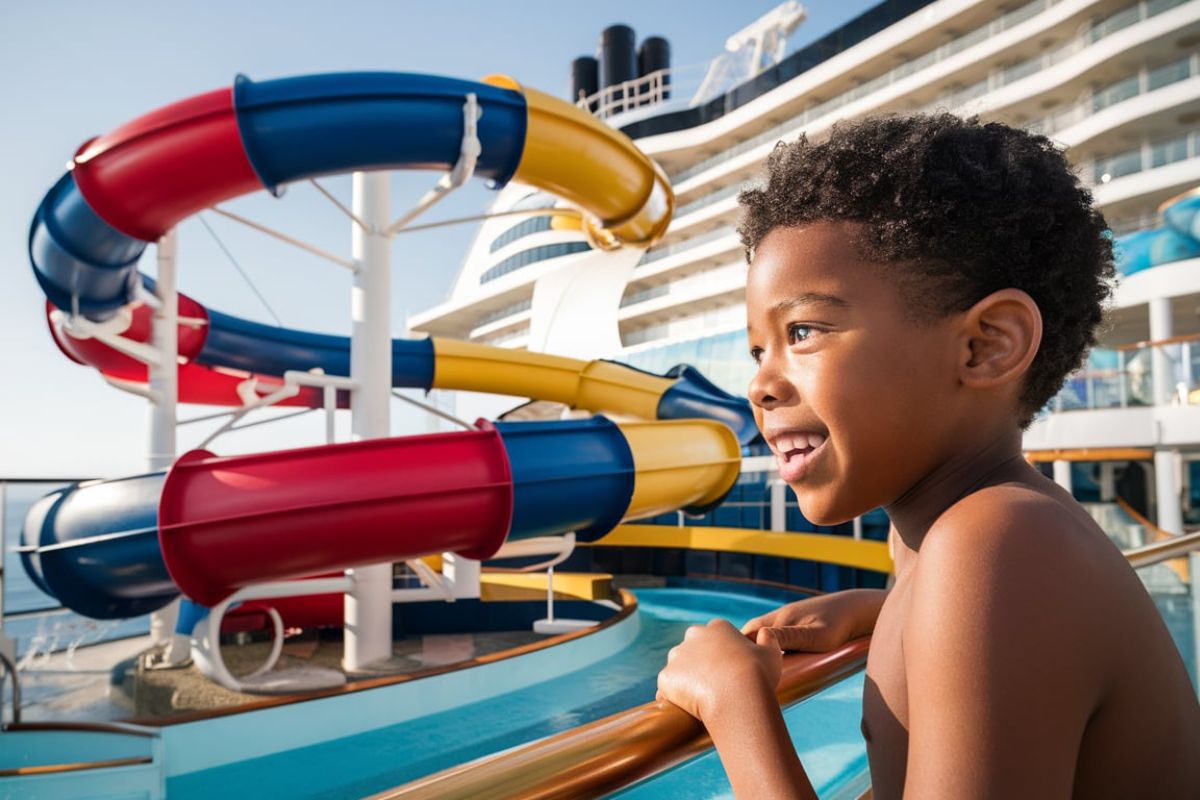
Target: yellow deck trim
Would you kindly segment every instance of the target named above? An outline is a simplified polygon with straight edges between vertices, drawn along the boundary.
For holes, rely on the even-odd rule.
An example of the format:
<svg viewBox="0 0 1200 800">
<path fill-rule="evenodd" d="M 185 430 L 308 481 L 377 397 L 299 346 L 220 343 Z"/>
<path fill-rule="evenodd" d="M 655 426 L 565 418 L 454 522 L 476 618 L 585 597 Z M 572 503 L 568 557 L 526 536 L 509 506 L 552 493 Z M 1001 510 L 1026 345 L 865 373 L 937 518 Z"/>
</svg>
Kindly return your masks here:
<svg viewBox="0 0 1200 800">
<path fill-rule="evenodd" d="M 675 548 L 742 553 L 803 559 L 888 573 L 894 570 L 885 542 L 857 540 L 848 537 L 818 534 L 765 532 L 751 529 L 627 524 L 619 526 L 600 540 L 580 546 L 618 546 Z"/>
<path fill-rule="evenodd" d="M 481 601 L 546 600 L 547 581 L 545 573 L 497 573 L 484 571 L 481 575 Z M 603 573 L 586 573 L 554 572 L 554 598 L 566 600 L 612 600 L 612 575 Z"/>
</svg>

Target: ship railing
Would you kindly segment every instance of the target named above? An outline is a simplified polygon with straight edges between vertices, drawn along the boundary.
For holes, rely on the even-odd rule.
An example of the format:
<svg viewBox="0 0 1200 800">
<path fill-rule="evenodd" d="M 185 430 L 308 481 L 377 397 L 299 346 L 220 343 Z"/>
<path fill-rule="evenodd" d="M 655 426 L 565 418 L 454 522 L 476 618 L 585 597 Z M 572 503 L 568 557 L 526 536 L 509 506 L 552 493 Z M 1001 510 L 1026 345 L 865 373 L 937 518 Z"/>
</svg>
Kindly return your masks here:
<svg viewBox="0 0 1200 800">
<path fill-rule="evenodd" d="M 576 98 L 576 105 L 603 120 L 630 112 L 653 107 L 657 113 L 668 110 L 667 106 L 686 108 L 694 104 L 696 94 L 701 84 L 708 65 L 687 65 L 660 69 L 632 79 L 603 88 L 593 94 Z"/>
<path fill-rule="evenodd" d="M 1137 342 L 1110 348 L 1095 348 L 1089 353 L 1087 366 L 1069 376 L 1063 388 L 1050 402 L 1047 409 L 1057 413 L 1079 410 L 1138 407 L 1158 405 L 1200 405 L 1200 334 L 1189 334 L 1162 339 Z"/>
<path fill-rule="evenodd" d="M 845 106 L 960 53 L 970 47 L 984 43 L 999 33 L 1034 18 L 1062 0 L 1034 0 L 999 17 L 988 23 L 830 99 L 816 104 L 796 115 L 687 168 L 671 175 L 672 182 L 677 185 L 753 149 L 798 134 L 801 129 L 822 118 L 830 116 Z M 1117 32 L 1183 4 L 1187 0 L 1145 0 L 1132 4 L 1091 25 L 1081 34 L 1059 47 L 1018 64 L 994 70 L 982 81 L 945 94 L 921 110 L 929 111 L 945 108 L 953 110 L 997 88 L 1008 85 L 1052 66 Z M 1044 123 L 1044 118 L 1030 124 L 1036 126 Z"/>
<path fill-rule="evenodd" d="M 1067 108 L 1025 124 L 1026 129 L 1048 136 L 1074 125 L 1100 112 L 1118 104 L 1176 84 L 1200 74 L 1200 52 L 1193 52 L 1173 62 L 1154 68 L 1142 67 L 1126 77 L 1089 92 L 1087 96 Z"/>
<path fill-rule="evenodd" d="M 725 237 L 733 236 L 736 232 L 732 225 L 721 225 L 711 231 L 666 245 L 649 249 L 637 264 L 641 266 Z"/>
<path fill-rule="evenodd" d="M 708 750 L 713 746 L 702 725 L 684 712 L 668 703 L 656 701 L 504 752 L 473 761 L 374 795 L 370 800 L 415 800 L 425 798 L 485 796 L 498 798 L 557 797 L 600 797 L 657 775 Z M 871 638 L 863 636 L 827 653 L 791 653 L 784 656 L 784 672 L 777 695 L 781 706 L 797 702 L 864 668 Z M 1123 552 L 1131 566 L 1140 573 L 1175 559 L 1192 559 L 1194 577 L 1200 560 L 1200 531 L 1168 538 Z M 1200 616 L 1196 582 L 1190 584 L 1192 629 Z M 1184 647 L 1183 638 L 1176 639 L 1177 646 Z"/>
</svg>

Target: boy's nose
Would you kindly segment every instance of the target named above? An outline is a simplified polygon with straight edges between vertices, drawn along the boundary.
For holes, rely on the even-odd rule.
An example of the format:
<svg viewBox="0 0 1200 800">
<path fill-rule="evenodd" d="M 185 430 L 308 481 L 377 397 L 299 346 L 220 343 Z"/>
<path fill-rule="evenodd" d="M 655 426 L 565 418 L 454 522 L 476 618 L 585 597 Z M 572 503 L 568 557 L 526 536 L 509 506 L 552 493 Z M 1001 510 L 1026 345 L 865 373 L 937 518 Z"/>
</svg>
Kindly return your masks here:
<svg viewBox="0 0 1200 800">
<path fill-rule="evenodd" d="M 786 403 L 794 391 L 789 382 L 764 359 L 749 385 L 747 394 L 750 401 L 755 405 L 768 410 Z"/>
</svg>

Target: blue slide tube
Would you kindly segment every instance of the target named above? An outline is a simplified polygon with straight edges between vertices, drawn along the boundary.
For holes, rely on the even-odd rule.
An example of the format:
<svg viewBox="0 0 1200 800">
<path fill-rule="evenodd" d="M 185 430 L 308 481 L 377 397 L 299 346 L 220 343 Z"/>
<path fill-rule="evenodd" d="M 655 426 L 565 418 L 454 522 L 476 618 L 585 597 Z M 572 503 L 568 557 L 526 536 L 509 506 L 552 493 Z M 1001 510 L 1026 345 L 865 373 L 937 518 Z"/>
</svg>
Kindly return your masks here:
<svg viewBox="0 0 1200 800">
<path fill-rule="evenodd" d="M 235 80 L 234 99 L 239 129 L 249 161 L 265 187 L 274 191 L 281 184 L 318 175 L 335 174 L 366 168 L 447 170 L 458 160 L 462 135 L 464 97 L 473 92 L 482 111 L 476 129 L 483 149 L 475 173 L 501 187 L 514 175 L 524 149 L 527 111 L 522 93 L 473 81 L 428 75 L 377 72 L 316 75 L 255 82 L 241 75 Z"/>
</svg>

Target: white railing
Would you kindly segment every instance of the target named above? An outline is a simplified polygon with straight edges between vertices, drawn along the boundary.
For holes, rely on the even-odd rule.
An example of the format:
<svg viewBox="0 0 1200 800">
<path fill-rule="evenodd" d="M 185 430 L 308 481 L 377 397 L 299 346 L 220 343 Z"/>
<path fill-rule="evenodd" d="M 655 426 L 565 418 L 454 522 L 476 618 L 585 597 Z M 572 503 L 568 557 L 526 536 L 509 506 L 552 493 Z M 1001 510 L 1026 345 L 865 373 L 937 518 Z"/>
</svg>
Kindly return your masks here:
<svg viewBox="0 0 1200 800">
<path fill-rule="evenodd" d="M 777 142 L 801 128 L 853 102 L 989 39 L 999 33 L 1035 17 L 1062 0 L 1035 0 L 962 36 L 831 99 L 818 104 L 755 136 L 738 143 L 671 176 L 672 182 L 677 185 L 733 158 L 770 142 Z M 1145 0 L 1127 7 L 1090 27 L 1086 32 L 1054 50 L 1037 56 L 1019 64 L 996 70 L 982 81 L 946 94 L 924 109 L 953 108 L 975 99 L 992 90 L 1033 74 L 1055 64 L 1112 34 L 1184 3 L 1188 0 Z"/>
<path fill-rule="evenodd" d="M 604 88 L 589 96 L 577 98 L 576 105 L 602 119 L 652 106 L 660 113 L 666 110 L 668 105 L 683 108 L 691 107 L 694 103 L 708 65 L 686 65 L 680 67 L 666 68 Z"/>
<path fill-rule="evenodd" d="M 1110 156 L 1081 162 L 1079 172 L 1084 183 L 1091 185 L 1105 184 L 1118 178 L 1161 167 L 1200 156 L 1200 130 L 1178 132 L 1172 136 L 1145 140 L 1131 149 Z"/>
<path fill-rule="evenodd" d="M 641 266 L 718 239 L 735 234 L 734 226 L 725 225 L 703 234 L 661 247 L 648 250 L 637 266 Z"/>
</svg>

